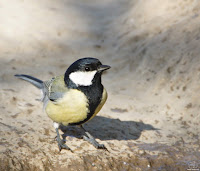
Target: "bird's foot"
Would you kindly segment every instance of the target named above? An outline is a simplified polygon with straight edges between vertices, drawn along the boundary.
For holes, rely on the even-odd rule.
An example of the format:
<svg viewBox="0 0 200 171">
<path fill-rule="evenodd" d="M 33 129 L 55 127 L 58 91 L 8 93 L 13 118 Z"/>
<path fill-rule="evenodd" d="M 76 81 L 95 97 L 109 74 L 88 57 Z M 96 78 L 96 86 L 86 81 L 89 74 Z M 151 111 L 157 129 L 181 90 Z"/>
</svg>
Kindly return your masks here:
<svg viewBox="0 0 200 171">
<path fill-rule="evenodd" d="M 90 136 L 85 136 L 84 134 L 83 139 L 87 141 L 91 144 L 96 148 L 99 149 L 103 149 L 108 151 L 104 144 L 99 144 L 92 136 L 88 137 Z"/>
<path fill-rule="evenodd" d="M 74 152 L 66 145 L 64 140 L 59 138 L 56 138 L 58 144 L 59 150 L 60 151 L 63 149 L 70 150 L 68 151 Z"/>
<path fill-rule="evenodd" d="M 99 144 L 95 139 L 90 133 L 86 131 L 82 125 L 80 125 L 80 127 L 84 132 L 86 134 L 82 136 L 83 139 L 87 141 L 91 144 L 96 148 L 99 149 L 103 149 L 107 151 L 108 151 L 104 144 Z"/>
</svg>

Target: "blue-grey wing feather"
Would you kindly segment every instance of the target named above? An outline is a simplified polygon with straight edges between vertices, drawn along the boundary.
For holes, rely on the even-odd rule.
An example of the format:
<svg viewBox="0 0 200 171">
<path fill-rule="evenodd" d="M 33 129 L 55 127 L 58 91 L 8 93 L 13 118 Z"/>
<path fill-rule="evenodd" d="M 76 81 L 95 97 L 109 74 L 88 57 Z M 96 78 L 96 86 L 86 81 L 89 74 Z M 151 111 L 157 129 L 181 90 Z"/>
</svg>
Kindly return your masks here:
<svg viewBox="0 0 200 171">
<path fill-rule="evenodd" d="M 56 101 L 64 96 L 64 95 L 68 90 L 68 89 L 65 84 L 64 81 L 64 76 L 56 76 L 58 77 L 54 77 L 50 80 L 44 82 L 44 88 L 45 86 L 43 94 L 45 95 L 44 99 L 47 99 L 48 96 L 48 99 L 55 102 Z"/>
</svg>

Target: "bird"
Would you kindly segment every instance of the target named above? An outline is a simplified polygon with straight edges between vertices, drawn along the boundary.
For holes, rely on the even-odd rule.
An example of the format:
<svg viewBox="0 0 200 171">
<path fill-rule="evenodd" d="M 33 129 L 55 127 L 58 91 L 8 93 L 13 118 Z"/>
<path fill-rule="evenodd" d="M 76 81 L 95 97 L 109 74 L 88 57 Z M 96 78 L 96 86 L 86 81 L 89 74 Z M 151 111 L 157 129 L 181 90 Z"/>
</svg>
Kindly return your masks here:
<svg viewBox="0 0 200 171">
<path fill-rule="evenodd" d="M 59 130 L 61 126 L 79 126 L 84 132 L 82 138 L 92 144 L 95 148 L 100 149 L 107 149 L 104 144 L 98 143 L 95 139 L 82 125 L 94 118 L 103 106 L 107 99 L 107 92 L 102 83 L 101 78 L 103 72 L 111 68 L 109 65 L 103 65 L 99 59 L 91 57 L 85 57 L 77 60 L 69 66 L 64 75 L 56 76 L 47 81 L 43 81 L 39 79 L 29 75 L 21 74 L 16 74 L 15 76 L 20 79 L 24 80 L 30 83 L 42 91 L 42 98 L 39 100 L 43 102 L 43 107 L 45 111 L 49 118 L 53 121 L 53 125 L 55 129 L 56 133 L 56 138 L 60 152 L 63 149 L 69 150 L 73 152 L 66 144 L 64 140 L 60 135 Z"/>
</svg>

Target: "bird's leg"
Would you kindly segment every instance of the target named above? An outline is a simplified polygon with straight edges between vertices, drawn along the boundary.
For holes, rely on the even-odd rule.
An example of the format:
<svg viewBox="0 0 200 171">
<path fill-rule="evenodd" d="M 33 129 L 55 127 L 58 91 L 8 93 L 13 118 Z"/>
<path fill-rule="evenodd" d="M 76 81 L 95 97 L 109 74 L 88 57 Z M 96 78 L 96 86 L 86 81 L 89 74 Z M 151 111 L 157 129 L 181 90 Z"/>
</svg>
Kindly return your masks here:
<svg viewBox="0 0 200 171">
<path fill-rule="evenodd" d="M 59 151 L 61 151 L 62 149 L 71 150 L 69 151 L 74 152 L 66 145 L 64 140 L 60 138 L 59 129 L 58 131 L 59 127 L 59 124 L 54 122 L 54 127 L 56 131 L 57 137 L 56 135 L 57 144 L 58 142 Z"/>
<path fill-rule="evenodd" d="M 85 135 L 83 135 L 83 139 L 87 141 L 92 144 L 95 148 L 99 149 L 103 149 L 107 150 L 107 148 L 103 145 L 105 144 L 99 144 L 91 134 L 85 130 L 85 128 L 81 125 L 80 124 L 80 128 L 84 131 Z"/>
</svg>

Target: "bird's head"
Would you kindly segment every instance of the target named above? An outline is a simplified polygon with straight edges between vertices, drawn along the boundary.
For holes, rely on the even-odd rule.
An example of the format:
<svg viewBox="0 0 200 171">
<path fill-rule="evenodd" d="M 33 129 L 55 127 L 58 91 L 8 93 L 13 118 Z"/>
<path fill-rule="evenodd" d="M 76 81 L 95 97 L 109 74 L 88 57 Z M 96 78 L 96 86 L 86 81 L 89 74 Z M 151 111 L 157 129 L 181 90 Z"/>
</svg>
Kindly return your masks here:
<svg viewBox="0 0 200 171">
<path fill-rule="evenodd" d="M 95 82 L 100 80 L 101 82 L 101 76 L 103 72 L 104 71 L 110 68 L 110 66 L 106 65 L 102 65 L 102 64 L 98 59 L 89 57 L 85 57 L 87 58 L 82 58 L 76 61 L 72 64 L 70 66 L 67 70 L 65 74 L 65 82 L 67 83 L 70 81 L 76 85 L 77 87 L 80 86 L 90 86 Z"/>
</svg>

